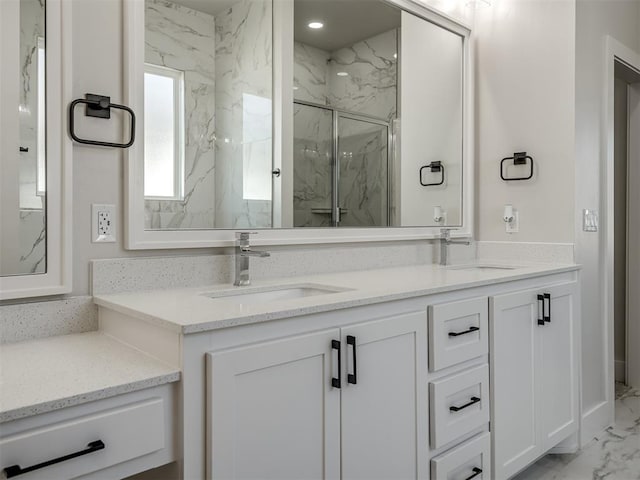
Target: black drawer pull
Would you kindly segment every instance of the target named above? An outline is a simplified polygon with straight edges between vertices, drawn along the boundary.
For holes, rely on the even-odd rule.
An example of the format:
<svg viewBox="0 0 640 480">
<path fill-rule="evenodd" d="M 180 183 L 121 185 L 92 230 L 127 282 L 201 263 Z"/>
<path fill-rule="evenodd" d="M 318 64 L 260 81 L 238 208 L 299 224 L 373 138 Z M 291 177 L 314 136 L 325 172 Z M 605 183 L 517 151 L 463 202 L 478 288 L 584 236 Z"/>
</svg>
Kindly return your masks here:
<svg viewBox="0 0 640 480">
<path fill-rule="evenodd" d="M 357 364 L 356 341 L 356 336 L 347 335 L 346 340 L 347 344 L 352 346 L 353 374 L 348 373 L 347 378 L 347 382 L 351 384 L 357 384 Z"/>
<path fill-rule="evenodd" d="M 450 337 L 456 337 L 462 335 L 468 334 L 480 330 L 480 328 L 478 327 L 472 326 L 474 327 L 471 327 L 467 330 L 460 332 L 449 332 L 448 335 Z"/>
<path fill-rule="evenodd" d="M 474 467 L 472 471 L 475 472 L 470 476 L 465 479 L 466 480 L 471 480 L 482 473 L 482 469 L 478 468 L 479 467 Z"/>
<path fill-rule="evenodd" d="M 69 454 L 61 457 L 28 467 L 23 469 L 18 465 L 14 465 L 4 468 L 6 478 L 10 478 L 27 473 L 75 458 L 101 450 L 105 448 L 105 444 L 100 439 L 89 443 L 86 449 L 81 451 Z"/>
<path fill-rule="evenodd" d="M 550 323 L 551 321 L 551 295 L 548 293 L 544 293 L 543 297 L 546 302 L 543 301 L 543 315 L 544 321 Z M 546 316 L 545 313 L 545 308 L 544 310 L 545 302 L 547 307 L 546 312 Z"/>
<path fill-rule="evenodd" d="M 341 377 L 342 373 L 341 360 L 341 342 L 338 340 L 332 340 L 332 349 L 337 350 L 338 366 L 338 378 L 332 377 L 332 387 L 337 388 L 341 388 Z"/>
<path fill-rule="evenodd" d="M 539 326 L 544 326 L 545 324 L 544 310 L 545 304 L 545 300 L 543 295 L 539 294 L 537 295 L 538 309 L 538 317 L 537 322 Z"/>
<path fill-rule="evenodd" d="M 449 407 L 450 411 L 457 412 L 475 404 L 481 401 L 482 400 L 478 397 L 473 396 L 468 403 L 465 404 L 461 406 L 451 406 Z"/>
</svg>

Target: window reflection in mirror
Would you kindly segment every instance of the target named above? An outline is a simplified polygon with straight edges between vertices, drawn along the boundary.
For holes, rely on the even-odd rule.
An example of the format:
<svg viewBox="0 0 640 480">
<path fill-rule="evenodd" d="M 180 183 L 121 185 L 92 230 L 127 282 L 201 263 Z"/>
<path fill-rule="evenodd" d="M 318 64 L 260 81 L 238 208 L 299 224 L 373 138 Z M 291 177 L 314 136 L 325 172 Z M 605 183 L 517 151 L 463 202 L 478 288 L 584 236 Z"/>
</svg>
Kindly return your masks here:
<svg viewBox="0 0 640 480">
<path fill-rule="evenodd" d="M 145 229 L 265 228 L 271 226 L 272 78 L 272 10 L 270 0 L 145 0 L 145 60 L 144 163 Z"/>
<path fill-rule="evenodd" d="M 0 276 L 46 273 L 46 175 L 45 86 L 46 82 L 45 59 L 45 0 L 22 0 L 4 6 L 0 28 L 6 29 L 5 35 L 14 37 L 14 41 L 2 46 L 2 71 L 3 81 L 0 90 L 2 119 L 1 124 L 9 144 L 3 146 L 3 153 L 0 162 L 1 173 L 0 198 Z"/>
</svg>

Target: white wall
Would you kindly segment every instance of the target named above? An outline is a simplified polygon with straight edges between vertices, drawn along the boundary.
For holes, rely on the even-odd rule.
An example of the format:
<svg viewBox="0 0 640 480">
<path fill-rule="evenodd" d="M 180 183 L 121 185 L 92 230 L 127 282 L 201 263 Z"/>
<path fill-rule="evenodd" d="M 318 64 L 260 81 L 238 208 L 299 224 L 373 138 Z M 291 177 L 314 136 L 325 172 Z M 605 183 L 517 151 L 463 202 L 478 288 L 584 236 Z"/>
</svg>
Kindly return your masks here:
<svg viewBox="0 0 640 480">
<path fill-rule="evenodd" d="M 575 0 L 493 0 L 490 8 L 477 8 L 475 22 L 476 54 L 476 166 L 477 232 L 480 241 L 572 242 L 574 234 L 574 104 Z M 503 182 L 500 178 L 500 160 L 525 150 L 535 161 L 534 178 L 528 181 Z M 504 204 L 511 204 L 519 211 L 520 221 L 519 233 L 507 234 L 502 217 Z"/>
<path fill-rule="evenodd" d="M 461 226 L 463 137 L 463 77 L 464 39 L 457 34 L 447 31 L 406 12 L 402 12 L 400 51 L 400 121 L 399 138 L 401 165 L 399 179 L 400 201 L 396 208 L 400 217 L 399 225 L 408 226 L 434 225 L 433 214 L 435 206 L 441 206 L 446 213 L 446 225 Z M 424 187 L 420 182 L 420 168 L 440 160 L 445 168 L 444 185 Z M 438 182 L 442 173 L 424 171 L 422 181 L 430 183 Z"/>
<path fill-rule="evenodd" d="M 89 290 L 89 259 L 177 254 L 211 253 L 213 250 L 200 250 L 131 252 L 123 249 L 124 179 L 123 157 L 121 150 L 75 145 L 73 152 L 73 295 L 87 294 Z M 113 103 L 123 103 L 123 83 L 122 2 L 110 0 L 71 0 L 73 17 L 72 35 L 73 45 L 72 59 L 73 63 L 73 98 L 83 98 L 85 93 L 92 93 L 110 95 Z M 91 243 L 91 203 L 115 204 L 117 208 L 118 243 Z M 84 117 L 78 107 L 78 134 L 83 137 L 108 139 L 119 142 L 122 137 L 121 125 L 115 118 L 109 121 Z M 100 18 L 100 28 L 96 28 L 94 22 L 85 21 L 92 18 Z"/>
<path fill-rule="evenodd" d="M 576 14 L 576 159 L 575 182 L 576 186 L 575 207 L 577 214 L 585 208 L 601 209 L 601 160 L 603 139 L 601 129 L 603 116 L 602 105 L 604 54 L 604 36 L 610 35 L 631 48 L 640 49 L 640 2 L 633 0 L 606 1 L 602 0 L 578 0 Z M 602 234 L 583 232 L 580 215 L 576 215 L 575 224 L 576 261 L 583 265 L 582 276 L 582 297 L 583 371 L 589 373 L 584 375 L 582 387 L 584 413 L 592 410 L 605 400 L 606 384 L 605 375 L 606 361 L 603 341 L 606 323 L 602 316 L 602 279 L 604 274 L 600 257 Z M 600 217 L 600 224 L 604 225 L 605 219 Z M 599 414 L 594 410 L 594 417 Z"/>
</svg>

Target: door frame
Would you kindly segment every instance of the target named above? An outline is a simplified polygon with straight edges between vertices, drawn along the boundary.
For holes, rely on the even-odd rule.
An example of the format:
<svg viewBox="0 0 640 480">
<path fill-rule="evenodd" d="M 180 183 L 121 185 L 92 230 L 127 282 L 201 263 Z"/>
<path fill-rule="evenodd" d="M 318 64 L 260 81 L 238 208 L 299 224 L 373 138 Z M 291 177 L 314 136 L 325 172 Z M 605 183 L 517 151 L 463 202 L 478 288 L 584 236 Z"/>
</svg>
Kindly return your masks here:
<svg viewBox="0 0 640 480">
<path fill-rule="evenodd" d="M 607 363 L 605 371 L 606 392 L 605 399 L 608 415 L 608 424 L 613 424 L 615 416 L 615 361 L 614 338 L 614 185 L 614 163 L 615 159 L 614 146 L 615 100 L 615 69 L 616 63 L 621 63 L 640 73 L 640 54 L 608 35 L 605 40 L 605 54 L 603 102 L 604 113 L 603 117 L 602 134 L 603 141 L 601 155 L 602 188 L 603 194 L 601 198 L 601 210 L 603 214 L 602 229 L 601 258 L 603 274 L 602 293 L 603 297 L 602 310 L 602 315 L 605 320 L 604 337 L 605 356 Z M 640 125 L 635 128 L 640 130 Z"/>
</svg>

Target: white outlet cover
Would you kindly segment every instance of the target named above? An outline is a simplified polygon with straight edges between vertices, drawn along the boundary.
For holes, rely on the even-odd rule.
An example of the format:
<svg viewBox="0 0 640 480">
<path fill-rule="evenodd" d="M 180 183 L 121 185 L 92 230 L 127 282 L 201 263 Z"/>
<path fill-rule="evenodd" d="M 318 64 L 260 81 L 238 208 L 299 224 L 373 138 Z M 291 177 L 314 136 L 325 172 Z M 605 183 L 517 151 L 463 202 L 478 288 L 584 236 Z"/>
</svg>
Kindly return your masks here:
<svg viewBox="0 0 640 480">
<path fill-rule="evenodd" d="M 116 214 L 115 205 L 103 204 L 92 204 L 91 226 L 92 243 L 112 243 L 116 242 Z"/>
<path fill-rule="evenodd" d="M 506 233 L 518 233 L 519 231 L 519 213 L 518 211 L 514 209 L 513 212 L 513 220 L 510 222 L 505 222 Z"/>
</svg>

